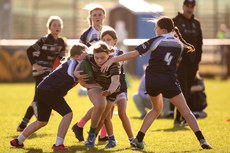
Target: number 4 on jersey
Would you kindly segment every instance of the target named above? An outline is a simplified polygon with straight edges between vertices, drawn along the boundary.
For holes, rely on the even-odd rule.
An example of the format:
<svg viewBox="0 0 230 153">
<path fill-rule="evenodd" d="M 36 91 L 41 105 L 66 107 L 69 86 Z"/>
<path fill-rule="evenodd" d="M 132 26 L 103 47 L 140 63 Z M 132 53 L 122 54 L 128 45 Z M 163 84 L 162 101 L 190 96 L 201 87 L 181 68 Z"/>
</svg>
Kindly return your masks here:
<svg viewBox="0 0 230 153">
<path fill-rule="evenodd" d="M 167 52 L 164 58 L 164 61 L 168 64 L 166 65 L 170 65 L 171 61 L 173 57 L 174 56 L 169 56 L 172 54 L 169 52 Z"/>
</svg>

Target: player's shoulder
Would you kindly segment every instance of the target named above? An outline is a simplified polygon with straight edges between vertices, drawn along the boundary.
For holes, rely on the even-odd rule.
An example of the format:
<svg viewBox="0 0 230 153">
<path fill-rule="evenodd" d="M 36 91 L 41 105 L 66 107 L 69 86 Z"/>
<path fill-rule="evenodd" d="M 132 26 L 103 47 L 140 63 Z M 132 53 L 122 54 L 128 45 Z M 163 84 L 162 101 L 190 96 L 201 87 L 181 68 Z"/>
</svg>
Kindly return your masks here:
<svg viewBox="0 0 230 153">
<path fill-rule="evenodd" d="M 160 36 L 157 36 L 149 39 L 146 43 L 148 43 L 149 45 L 153 45 L 151 44 L 155 43 L 160 40 L 164 38 L 161 34 Z"/>
<path fill-rule="evenodd" d="M 80 38 L 81 41 L 84 42 L 85 42 L 87 37 L 89 33 L 92 29 L 92 26 L 90 26 L 90 27 L 84 30 Z"/>
</svg>

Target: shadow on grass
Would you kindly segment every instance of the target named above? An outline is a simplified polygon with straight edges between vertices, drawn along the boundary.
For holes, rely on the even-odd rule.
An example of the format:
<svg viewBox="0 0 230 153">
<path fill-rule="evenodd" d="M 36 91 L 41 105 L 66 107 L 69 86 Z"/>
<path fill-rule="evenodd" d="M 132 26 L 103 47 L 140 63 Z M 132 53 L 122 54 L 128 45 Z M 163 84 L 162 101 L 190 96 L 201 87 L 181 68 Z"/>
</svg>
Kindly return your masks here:
<svg viewBox="0 0 230 153">
<path fill-rule="evenodd" d="M 199 152 L 197 151 L 202 152 L 203 149 L 198 149 L 200 150 L 191 150 L 185 151 L 171 152 L 168 153 L 186 153 Z"/>
<path fill-rule="evenodd" d="M 136 116 L 134 116 L 129 118 L 134 119 L 142 120 L 144 119 Z"/>
<path fill-rule="evenodd" d="M 93 153 L 91 152 L 96 153 L 94 152 L 103 153 L 114 153 L 127 150 L 132 151 L 130 150 L 135 151 L 141 152 L 140 151 L 142 150 L 138 150 L 133 148 L 127 147 L 128 148 L 123 148 L 115 149 L 117 148 L 105 149 L 98 149 L 97 147 L 93 147 L 77 146 L 78 145 L 69 147 L 70 150 L 67 152 L 74 153 L 75 153 L 79 151 L 86 153 Z M 55 153 L 59 153 L 61 151 L 54 150 L 56 151 L 52 151 Z M 143 153 L 147 153 L 146 151 L 142 151 Z M 147 152 L 150 153 L 152 152 Z"/>
<path fill-rule="evenodd" d="M 35 133 L 32 134 L 32 135 L 27 138 L 28 139 L 32 139 L 37 137 L 41 138 L 44 137 L 52 135 L 50 134 L 38 134 L 38 135 Z M 19 138 L 17 137 L 21 134 L 13 136 L 8 136 L 11 138 L 15 138 L 13 139 L 17 138 Z"/>
<path fill-rule="evenodd" d="M 43 153 L 43 150 L 41 149 L 28 148 L 24 150 L 26 150 L 26 153 Z"/>
<path fill-rule="evenodd" d="M 171 132 L 179 131 L 186 130 L 190 130 L 188 126 L 174 126 L 174 127 L 166 129 L 162 129 L 152 130 L 153 131 L 158 131 Z"/>
</svg>

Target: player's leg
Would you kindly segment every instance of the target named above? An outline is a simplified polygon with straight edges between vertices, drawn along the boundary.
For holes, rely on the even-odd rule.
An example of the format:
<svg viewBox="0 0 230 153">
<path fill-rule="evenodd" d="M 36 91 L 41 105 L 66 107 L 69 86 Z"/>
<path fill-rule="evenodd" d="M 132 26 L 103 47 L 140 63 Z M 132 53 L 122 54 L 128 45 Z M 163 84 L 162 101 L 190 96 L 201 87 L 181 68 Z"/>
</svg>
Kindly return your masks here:
<svg viewBox="0 0 230 153">
<path fill-rule="evenodd" d="M 64 139 L 65 137 L 70 124 L 73 116 L 73 113 L 71 112 L 67 113 L 69 114 L 64 115 L 59 125 L 58 130 L 56 141 L 57 142 L 53 145 L 52 149 L 61 150 L 70 150 L 64 146 Z"/>
<path fill-rule="evenodd" d="M 150 97 L 152 104 L 152 109 L 147 113 L 146 117 L 145 117 L 140 130 L 141 132 L 146 133 L 146 132 L 152 124 L 154 120 L 158 117 L 161 112 L 163 107 L 163 103 L 162 96 L 160 93 L 159 95 L 154 97 L 150 96 Z"/>
<path fill-rule="evenodd" d="M 67 131 L 72 120 L 73 114 L 71 109 L 63 97 L 58 95 L 59 94 L 53 93 L 48 94 L 52 97 L 48 103 L 50 107 L 51 108 L 55 110 L 57 112 L 62 116 L 62 119 L 60 123 L 59 124 L 56 140 L 56 142 L 52 147 L 52 149 L 59 150 L 68 150 L 68 148 L 64 147 L 64 141 Z"/>
<path fill-rule="evenodd" d="M 97 133 L 98 133 L 102 126 L 105 124 L 106 130 L 108 134 L 108 144 L 104 147 L 107 148 L 111 148 L 116 146 L 115 135 L 114 137 L 113 128 L 111 116 L 111 111 L 114 105 L 114 102 L 109 102 L 108 100 L 106 108 L 102 116 L 99 124 L 97 129 Z"/>
<path fill-rule="evenodd" d="M 36 88 L 37 86 L 43 79 L 42 77 L 39 77 L 35 78 L 35 92 L 33 101 L 31 105 L 28 106 L 30 107 L 28 107 L 26 112 L 20 124 L 17 128 L 17 132 L 18 131 L 20 132 L 24 130 L 32 117 L 34 113 L 34 109 L 32 104 L 35 102 L 36 102 L 36 95 L 35 97 L 36 92 Z M 35 107 L 36 113 L 37 111 L 37 110 Z M 36 115 L 37 118 L 37 113 Z"/>
<path fill-rule="evenodd" d="M 42 96 L 40 97 L 41 101 L 38 101 L 39 105 L 38 112 L 38 119 L 30 124 L 30 125 L 25 128 L 20 136 L 16 139 L 14 139 L 10 142 L 12 146 L 19 147 L 23 147 L 23 143 L 25 140 L 27 138 L 33 133 L 37 131 L 39 129 L 47 124 L 49 119 L 50 115 L 52 109 L 45 103 L 41 102 L 44 100 L 46 100 L 47 97 L 46 96 Z"/>
<path fill-rule="evenodd" d="M 74 133 L 76 138 L 80 141 L 84 141 L 83 130 L 83 129 L 85 125 L 91 118 L 91 117 L 93 110 L 94 106 L 92 106 L 82 118 L 77 123 L 72 126 L 72 130 Z"/>
<path fill-rule="evenodd" d="M 123 99 L 119 99 L 117 102 L 118 112 L 118 114 L 122 122 L 122 123 L 124 130 L 125 130 L 130 142 L 134 139 L 132 130 L 130 121 L 128 116 L 127 115 L 126 111 L 127 105 L 127 101 L 124 97 Z"/>
<path fill-rule="evenodd" d="M 170 98 L 170 100 L 178 109 L 187 122 L 188 124 L 195 134 L 200 143 L 202 147 L 202 148 L 207 149 L 211 149 L 212 147 L 206 142 L 204 137 L 202 133 L 199 128 L 197 121 L 195 117 L 188 107 L 184 97 L 182 93 L 180 93 L 180 94 L 172 98 Z"/>
<path fill-rule="evenodd" d="M 161 112 L 163 107 L 163 104 L 162 95 L 160 94 L 154 97 L 150 96 L 150 97 L 152 104 L 152 108 L 147 114 L 144 119 L 141 127 L 139 132 L 138 133 L 136 137 L 131 143 L 131 145 L 133 145 L 135 147 L 142 149 L 144 148 L 144 144 L 143 141 L 145 134 L 149 128 L 152 124 L 155 119 L 159 116 Z"/>
<path fill-rule="evenodd" d="M 106 102 L 106 97 L 102 96 L 101 94 L 102 90 L 97 88 L 94 88 L 90 90 L 89 89 L 88 94 L 89 98 L 92 103 L 93 103 L 94 107 L 93 112 L 92 110 L 91 120 L 91 124 L 89 134 L 85 145 L 88 146 L 93 146 L 95 145 L 96 133 L 96 128 L 97 128 L 102 115 L 105 110 L 107 101 Z"/>
<path fill-rule="evenodd" d="M 33 104 L 29 105 L 29 107 L 28 107 L 26 112 L 21 122 L 17 128 L 18 133 L 19 132 L 22 132 L 26 127 L 32 117 L 34 113 L 32 105 Z"/>
</svg>

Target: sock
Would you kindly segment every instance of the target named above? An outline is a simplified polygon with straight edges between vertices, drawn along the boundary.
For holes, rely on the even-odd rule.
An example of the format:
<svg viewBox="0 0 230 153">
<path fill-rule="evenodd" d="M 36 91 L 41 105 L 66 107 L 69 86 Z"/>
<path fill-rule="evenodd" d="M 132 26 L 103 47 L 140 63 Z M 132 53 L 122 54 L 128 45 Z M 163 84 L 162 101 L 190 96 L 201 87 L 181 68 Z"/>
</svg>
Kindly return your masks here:
<svg viewBox="0 0 230 153">
<path fill-rule="evenodd" d="M 29 121 L 30 120 L 24 117 L 22 121 L 19 126 L 20 128 L 24 129 L 27 125 Z"/>
<path fill-rule="evenodd" d="M 86 123 L 86 121 L 82 118 L 77 124 L 78 126 L 83 128 Z"/>
<path fill-rule="evenodd" d="M 58 145 L 63 144 L 64 140 L 64 139 L 58 136 L 57 135 L 55 146 L 60 146 Z"/>
<path fill-rule="evenodd" d="M 134 137 L 132 137 L 128 139 L 130 140 L 128 141 L 132 142 L 133 139 L 134 141 Z"/>
<path fill-rule="evenodd" d="M 25 115 L 24 118 L 28 118 L 26 119 L 30 120 L 34 113 L 33 109 L 34 108 L 30 105 L 27 110 Z"/>
<path fill-rule="evenodd" d="M 105 127 L 104 125 L 101 129 L 100 136 L 100 138 L 106 137 L 107 132 Z"/>
<path fill-rule="evenodd" d="M 204 139 L 204 137 L 201 131 L 196 131 L 195 134 L 198 140 L 201 141 L 199 140 Z"/>
<path fill-rule="evenodd" d="M 89 133 L 93 133 L 96 134 L 96 128 L 94 128 L 90 127 L 90 129 Z"/>
<path fill-rule="evenodd" d="M 26 137 L 22 136 L 24 135 L 22 133 L 21 136 L 20 134 L 18 138 L 17 138 L 20 145 L 23 144 L 24 140 L 25 142 Z"/>
<path fill-rule="evenodd" d="M 136 137 L 138 140 L 138 142 L 142 142 L 144 138 L 145 134 L 146 133 L 140 132 L 142 131 L 139 131 Z"/>
<path fill-rule="evenodd" d="M 108 141 L 109 140 L 115 141 L 115 137 L 112 133 L 112 135 L 108 137 Z"/>
</svg>

